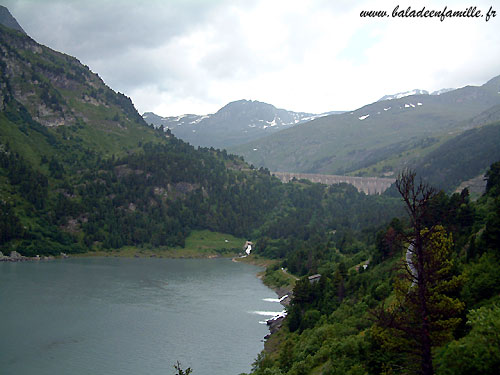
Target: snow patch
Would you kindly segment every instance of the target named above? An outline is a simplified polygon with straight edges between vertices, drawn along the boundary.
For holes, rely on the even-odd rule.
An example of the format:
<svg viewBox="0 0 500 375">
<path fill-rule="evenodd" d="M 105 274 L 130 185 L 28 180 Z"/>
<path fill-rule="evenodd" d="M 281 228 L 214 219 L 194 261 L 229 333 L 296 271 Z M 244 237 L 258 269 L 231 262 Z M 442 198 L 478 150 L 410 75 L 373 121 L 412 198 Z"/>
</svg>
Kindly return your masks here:
<svg viewBox="0 0 500 375">
<path fill-rule="evenodd" d="M 190 122 L 190 124 L 197 124 L 201 122 L 203 120 L 210 117 L 209 115 L 204 115 L 199 118 L 195 120 Z"/>
<path fill-rule="evenodd" d="M 444 88 L 446 89 L 442 89 L 432 92 L 431 95 L 440 95 L 444 93 L 448 93 L 447 92 L 455 90 L 454 88 Z"/>
<path fill-rule="evenodd" d="M 379 100 L 379 101 L 386 100 L 400 99 L 408 96 L 417 95 L 429 95 L 429 92 L 425 90 L 415 89 L 410 91 L 398 93 L 393 95 L 386 95 L 380 99 Z"/>
<path fill-rule="evenodd" d="M 273 120 L 271 122 L 267 121 L 265 122 L 267 123 L 272 127 L 277 125 L 276 119 L 276 115 Z"/>
</svg>

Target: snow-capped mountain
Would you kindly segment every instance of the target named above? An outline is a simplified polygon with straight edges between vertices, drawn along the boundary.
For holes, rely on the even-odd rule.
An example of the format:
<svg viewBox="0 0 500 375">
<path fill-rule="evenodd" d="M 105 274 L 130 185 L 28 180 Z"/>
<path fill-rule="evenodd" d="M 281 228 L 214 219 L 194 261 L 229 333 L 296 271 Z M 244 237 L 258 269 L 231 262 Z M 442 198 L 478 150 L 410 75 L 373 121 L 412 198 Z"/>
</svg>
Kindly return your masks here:
<svg viewBox="0 0 500 375">
<path fill-rule="evenodd" d="M 439 95 L 455 90 L 454 88 L 445 88 L 443 89 L 437 90 L 432 92 L 430 95 Z"/>
<path fill-rule="evenodd" d="M 404 97 L 415 95 L 429 95 L 429 92 L 425 90 L 415 89 L 413 90 L 390 95 L 386 95 L 379 99 L 378 101 L 400 99 Z"/>
<path fill-rule="evenodd" d="M 423 94 L 417 95 L 424 90 L 414 90 L 407 92 L 414 95 L 401 95 L 390 100 L 378 101 L 354 110 L 333 116 L 324 116 L 306 124 L 288 129 L 228 150 L 230 152 L 241 155 L 249 162 L 258 167 L 263 166 L 272 171 L 289 171 L 305 173 L 339 174 L 352 173 L 376 173 L 380 176 L 387 172 L 408 166 L 410 161 L 421 156 L 423 149 L 431 147 L 441 140 L 443 136 L 457 134 L 472 127 L 479 126 L 498 120 L 498 106 L 500 106 L 500 76 L 493 78 L 481 86 L 468 86 L 437 95 Z M 396 168 L 395 159 L 399 163 Z"/>
<path fill-rule="evenodd" d="M 149 123 L 158 127 L 163 125 L 165 129 L 170 129 L 174 135 L 196 146 L 202 146 L 222 148 L 245 143 L 268 135 L 281 130 L 312 120 L 319 117 L 336 113 L 332 112 L 317 115 L 309 113 L 288 111 L 283 109 L 279 109 L 270 104 L 257 101 L 245 100 L 240 100 L 229 103 L 214 114 L 202 115 L 189 114 L 172 117 L 162 117 L 150 112 L 143 113 L 143 118 Z"/>
<path fill-rule="evenodd" d="M 416 89 L 410 91 L 402 92 L 396 94 L 386 95 L 379 99 L 378 101 L 390 100 L 399 99 L 409 96 L 418 95 L 439 95 L 455 90 L 454 88 L 444 88 L 446 89 L 442 89 L 434 91 L 430 93 L 426 90 Z"/>
</svg>

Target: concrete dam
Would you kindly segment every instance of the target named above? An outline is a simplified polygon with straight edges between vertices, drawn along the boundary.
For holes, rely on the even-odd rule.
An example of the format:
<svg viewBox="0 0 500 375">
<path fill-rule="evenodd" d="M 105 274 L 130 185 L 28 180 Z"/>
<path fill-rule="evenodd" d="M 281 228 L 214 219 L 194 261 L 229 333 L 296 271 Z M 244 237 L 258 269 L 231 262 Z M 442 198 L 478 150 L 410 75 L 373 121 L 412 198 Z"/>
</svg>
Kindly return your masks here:
<svg viewBox="0 0 500 375">
<path fill-rule="evenodd" d="M 395 178 L 365 177 L 357 177 L 334 175 L 313 174 L 301 173 L 279 172 L 273 172 L 271 173 L 285 183 L 295 178 L 299 180 L 301 179 L 305 179 L 315 183 L 320 183 L 328 185 L 347 183 L 352 185 L 358 189 L 358 191 L 371 195 L 380 194 L 389 188 L 396 180 Z"/>
</svg>

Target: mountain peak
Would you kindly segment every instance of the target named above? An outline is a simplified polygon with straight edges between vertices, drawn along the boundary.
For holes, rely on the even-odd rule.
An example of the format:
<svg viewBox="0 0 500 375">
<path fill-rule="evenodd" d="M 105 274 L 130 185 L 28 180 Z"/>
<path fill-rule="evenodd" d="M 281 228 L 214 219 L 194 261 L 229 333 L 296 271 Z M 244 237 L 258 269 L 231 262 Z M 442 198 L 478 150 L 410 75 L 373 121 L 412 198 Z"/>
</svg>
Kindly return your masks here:
<svg viewBox="0 0 500 375">
<path fill-rule="evenodd" d="M 309 121 L 321 115 L 289 111 L 277 108 L 273 105 L 255 100 L 240 99 L 229 103 L 215 113 L 202 116 L 196 115 L 187 115 L 172 117 L 161 117 L 149 112 L 143 114 L 143 118 L 149 123 L 158 127 L 162 125 L 170 129 L 174 135 L 196 146 L 225 148 L 263 137 L 271 133 Z"/>
<path fill-rule="evenodd" d="M 19 24 L 16 19 L 15 19 L 7 8 L 1 5 L 0 6 L 0 24 L 7 27 L 21 32 L 26 35 L 26 33 Z"/>
<path fill-rule="evenodd" d="M 486 87 L 491 86 L 495 86 L 495 88 L 499 87 L 499 92 L 500 90 L 500 75 L 495 77 L 494 77 L 488 81 L 482 86 Z"/>
<path fill-rule="evenodd" d="M 390 100 L 403 98 L 404 97 L 414 95 L 429 95 L 429 91 L 419 89 L 415 89 L 413 90 L 390 95 L 386 95 L 379 99 L 378 101 Z"/>
</svg>

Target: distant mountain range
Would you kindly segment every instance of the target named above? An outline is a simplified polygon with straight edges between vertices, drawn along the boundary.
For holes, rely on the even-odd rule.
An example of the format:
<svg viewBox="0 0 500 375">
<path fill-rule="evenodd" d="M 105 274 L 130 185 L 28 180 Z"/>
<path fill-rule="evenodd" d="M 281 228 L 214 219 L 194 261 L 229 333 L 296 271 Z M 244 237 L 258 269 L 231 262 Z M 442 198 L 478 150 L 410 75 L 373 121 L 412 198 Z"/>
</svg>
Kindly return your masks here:
<svg viewBox="0 0 500 375">
<path fill-rule="evenodd" d="M 500 75 L 479 87 L 469 86 L 433 95 L 423 94 L 405 96 L 398 94 L 388 99 L 370 104 L 351 112 L 318 118 L 300 126 L 282 131 L 244 145 L 230 148 L 229 151 L 239 154 L 256 166 L 264 166 L 273 171 L 334 174 L 345 174 L 367 176 L 386 176 L 393 175 L 406 166 L 414 165 L 422 158 L 448 140 L 466 130 L 494 122 L 498 115 L 500 100 Z"/>
<path fill-rule="evenodd" d="M 416 89 L 410 91 L 402 92 L 396 94 L 386 95 L 384 96 L 380 99 L 377 101 L 391 100 L 396 99 L 400 99 L 404 97 L 415 95 L 440 95 L 447 92 L 455 90 L 452 88 L 448 88 L 446 89 L 441 89 L 430 93 L 426 90 Z"/>
<path fill-rule="evenodd" d="M 272 134 L 280 130 L 287 129 L 314 119 L 320 117 L 337 113 L 342 113 L 342 111 L 337 111 L 320 114 L 315 114 L 300 112 L 295 112 L 277 108 L 273 105 L 257 101 L 247 100 L 239 100 L 227 104 L 214 114 L 202 115 L 187 114 L 180 116 L 162 117 L 150 112 L 143 113 L 143 118 L 149 123 L 157 127 L 162 126 L 171 130 L 174 135 L 195 146 L 202 146 L 220 148 L 225 148 L 249 142 Z"/>
<path fill-rule="evenodd" d="M 500 75 L 479 87 L 469 86 L 458 89 L 444 89 L 432 92 L 418 89 L 385 96 L 376 102 L 350 112 L 333 112 L 319 115 L 308 113 L 287 111 L 262 102 L 241 100 L 229 103 L 214 114 L 202 115 L 189 114 L 176 117 L 161 117 L 149 111 L 142 116 L 148 123 L 170 129 L 174 135 L 196 146 L 226 148 L 231 152 L 241 155 L 256 166 L 263 166 L 273 171 L 386 177 L 396 175 L 403 167 L 414 167 L 429 177 L 436 186 L 451 189 L 461 182 L 460 167 L 441 153 L 449 153 L 455 143 L 469 152 L 466 158 L 468 165 L 462 180 L 475 177 L 495 159 L 500 156 L 493 148 L 496 131 L 472 133 L 461 138 L 454 139 L 465 131 L 500 121 Z M 481 143 L 481 137 L 491 138 Z M 435 163 L 439 169 L 431 169 Z M 450 177 L 445 181 L 447 173 Z"/>
</svg>

